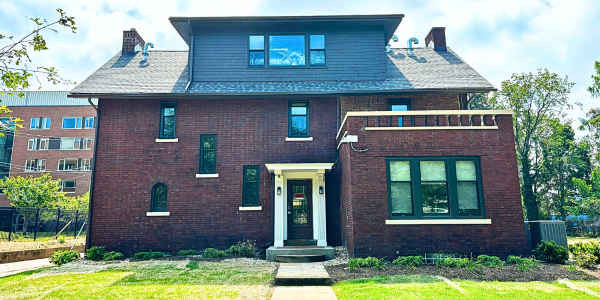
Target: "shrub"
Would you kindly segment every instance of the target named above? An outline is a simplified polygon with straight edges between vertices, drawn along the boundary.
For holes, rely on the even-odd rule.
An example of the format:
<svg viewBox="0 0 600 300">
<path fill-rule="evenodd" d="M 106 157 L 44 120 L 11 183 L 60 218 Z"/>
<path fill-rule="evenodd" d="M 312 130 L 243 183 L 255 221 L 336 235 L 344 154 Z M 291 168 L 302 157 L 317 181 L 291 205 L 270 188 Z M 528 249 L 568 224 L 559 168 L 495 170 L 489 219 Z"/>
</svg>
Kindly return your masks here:
<svg viewBox="0 0 600 300">
<path fill-rule="evenodd" d="M 477 260 L 483 265 L 489 267 L 503 267 L 505 263 L 498 257 L 497 256 L 481 255 L 477 257 Z"/>
<path fill-rule="evenodd" d="M 350 259 L 349 263 L 349 267 L 350 271 L 352 271 L 356 268 L 365 268 L 374 267 L 378 269 L 384 268 L 383 267 L 383 260 L 381 260 L 375 257 L 369 257 L 365 258 L 358 258 Z"/>
<path fill-rule="evenodd" d="M 123 254 L 119 252 L 112 251 L 104 254 L 103 259 L 105 261 L 107 261 L 120 260 L 124 258 L 124 256 Z"/>
<path fill-rule="evenodd" d="M 422 256 L 400 256 L 395 260 L 391 263 L 395 265 L 405 266 L 409 268 L 414 269 L 416 268 L 424 265 L 424 260 Z"/>
<path fill-rule="evenodd" d="M 600 257 L 600 243 L 591 242 L 587 243 L 585 243 L 579 242 L 581 243 L 576 243 L 572 245 L 570 245 L 569 249 L 573 254 L 575 258 L 582 253 L 587 254 L 591 254 L 596 257 Z"/>
<path fill-rule="evenodd" d="M 58 242 L 62 244 L 63 243 L 65 243 L 65 238 L 62 236 L 58 238 Z"/>
<path fill-rule="evenodd" d="M 134 254 L 134 259 L 141 260 L 146 260 L 163 258 L 163 256 L 164 256 L 162 252 L 155 252 L 149 251 L 151 252 L 139 252 Z"/>
<path fill-rule="evenodd" d="M 531 270 L 531 269 L 539 264 L 540 263 L 536 261 L 532 258 L 522 258 L 520 256 L 516 263 L 519 271 L 525 272 Z"/>
<path fill-rule="evenodd" d="M 576 264 L 581 267 L 584 268 L 590 268 L 595 265 L 595 264 L 598 259 L 598 257 L 597 257 L 591 253 L 586 253 L 582 251 L 576 256 Z"/>
<path fill-rule="evenodd" d="M 456 267 L 461 268 L 466 268 L 468 264 L 469 266 L 470 260 L 467 258 L 464 258 L 456 260 Z"/>
<path fill-rule="evenodd" d="M 481 262 L 475 259 L 471 258 L 472 259 L 466 258 L 464 258 L 463 263 L 465 268 L 469 271 L 473 272 L 483 267 Z"/>
<path fill-rule="evenodd" d="M 256 245 L 255 241 L 251 240 L 246 240 L 238 242 L 236 245 L 232 245 L 227 251 L 227 253 L 231 254 L 238 255 L 245 257 L 254 257 L 255 255 L 256 249 Z"/>
<path fill-rule="evenodd" d="M 106 254 L 106 251 L 104 246 L 94 246 L 86 250 L 85 257 L 90 260 L 95 261 L 99 261 L 104 259 L 104 255 Z"/>
<path fill-rule="evenodd" d="M 181 256 L 194 255 L 198 255 L 198 251 L 193 249 L 189 249 L 187 250 L 180 250 L 177 254 L 177 256 Z"/>
<path fill-rule="evenodd" d="M 213 248 L 206 248 L 202 254 L 203 257 L 210 258 L 218 258 L 226 256 L 226 252 L 221 250 L 217 250 Z"/>
<path fill-rule="evenodd" d="M 550 242 L 546 241 L 542 241 L 542 243 L 536 247 L 536 248 L 533 252 L 536 257 L 541 260 L 552 263 L 556 263 L 563 264 L 567 261 L 568 257 L 568 249 L 557 244 L 553 241 Z"/>
<path fill-rule="evenodd" d="M 443 259 L 443 264 L 445 267 L 452 268 L 457 267 L 457 261 L 456 259 L 448 258 L 444 260 Z"/>
<path fill-rule="evenodd" d="M 78 260 L 81 258 L 79 253 L 77 251 L 73 250 L 58 250 L 60 251 L 55 251 L 51 257 L 49 258 L 49 262 L 56 265 L 63 265 L 63 264 Z"/>
</svg>

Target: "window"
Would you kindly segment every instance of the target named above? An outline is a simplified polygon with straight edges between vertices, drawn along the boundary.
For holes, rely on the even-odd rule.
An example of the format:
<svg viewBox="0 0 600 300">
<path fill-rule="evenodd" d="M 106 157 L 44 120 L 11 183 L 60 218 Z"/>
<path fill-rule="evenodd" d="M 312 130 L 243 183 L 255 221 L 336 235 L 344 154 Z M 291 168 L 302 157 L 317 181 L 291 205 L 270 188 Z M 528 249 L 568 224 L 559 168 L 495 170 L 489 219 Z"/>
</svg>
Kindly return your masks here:
<svg viewBox="0 0 600 300">
<path fill-rule="evenodd" d="M 28 142 L 28 150 L 48 150 L 49 143 L 49 139 L 47 138 L 41 138 L 36 139 L 29 139 Z"/>
<path fill-rule="evenodd" d="M 269 36 L 269 66 L 306 66 L 305 52 L 306 50 L 305 43 L 305 35 L 278 35 L 274 36 Z"/>
<path fill-rule="evenodd" d="M 37 140 L 39 139 L 29 139 L 28 142 L 28 150 L 37 150 Z"/>
<path fill-rule="evenodd" d="M 249 38 L 248 48 L 249 50 L 249 66 L 258 67 L 263 67 L 265 64 L 265 39 L 264 35 L 250 35 Z"/>
<path fill-rule="evenodd" d="M 46 170 L 46 159 L 33 159 L 31 160 L 26 160 L 25 167 L 25 172 L 42 172 Z"/>
<path fill-rule="evenodd" d="M 289 101 L 289 117 L 288 115 L 289 122 L 289 128 L 288 133 L 289 137 L 309 137 L 309 116 L 308 101 Z"/>
<path fill-rule="evenodd" d="M 92 149 L 92 138 L 84 138 L 83 140 L 83 144 L 81 148 L 83 150 L 88 150 Z"/>
<path fill-rule="evenodd" d="M 76 187 L 76 181 L 74 180 L 61 180 L 60 183 L 61 183 L 61 187 L 60 191 L 66 193 L 75 193 Z"/>
<path fill-rule="evenodd" d="M 87 171 L 91 170 L 91 159 L 82 159 L 81 162 L 81 166 L 80 170 L 83 171 Z"/>
<path fill-rule="evenodd" d="M 177 107 L 175 102 L 163 102 L 161 106 L 161 114 L 160 133 L 159 137 L 167 139 L 176 137 L 176 107 Z"/>
<path fill-rule="evenodd" d="M 411 218 L 415 219 L 426 218 L 480 218 L 484 216 L 483 196 L 482 192 L 478 158 L 462 157 L 429 157 L 425 158 L 387 158 L 389 211 L 391 219 Z"/>
<path fill-rule="evenodd" d="M 259 206 L 259 200 L 260 170 L 260 166 L 244 166 L 243 171 L 243 195 L 242 206 Z"/>
<path fill-rule="evenodd" d="M 68 118 L 63 118 L 63 123 L 62 128 L 65 129 L 80 129 L 82 128 L 83 118 L 81 117 L 66 117 Z"/>
<path fill-rule="evenodd" d="M 390 99 L 389 101 L 390 107 L 390 111 L 407 111 L 411 110 L 410 99 L 403 100 L 395 99 Z M 398 126 L 401 127 L 403 126 L 403 117 L 398 117 Z M 407 119 L 410 120 L 410 119 L 411 118 Z"/>
<path fill-rule="evenodd" d="M 61 138 L 60 143 L 60 150 L 72 150 L 79 149 L 80 145 L 79 146 L 81 139 L 77 138 Z"/>
<path fill-rule="evenodd" d="M 46 118 L 40 117 L 38 118 L 32 118 L 31 121 L 30 125 L 30 129 L 50 129 L 51 119 L 52 118 Z"/>
<path fill-rule="evenodd" d="M 89 129 L 94 128 L 94 117 L 87 117 L 86 116 L 84 124 L 85 122 L 84 128 Z"/>
<path fill-rule="evenodd" d="M 201 135 L 200 154 L 200 174 L 211 174 L 216 173 L 216 151 L 217 135 Z"/>
<path fill-rule="evenodd" d="M 78 159 L 59 159 L 58 166 L 58 170 L 64 171 L 69 170 L 77 170 L 78 168 Z"/>
<path fill-rule="evenodd" d="M 152 190 L 151 201 L 151 211 L 154 212 L 166 212 L 167 210 L 167 198 L 168 190 L 165 184 L 161 183 L 158 183 L 153 186 Z"/>
<path fill-rule="evenodd" d="M 310 66 L 326 66 L 325 43 L 325 35 L 310 35 L 309 39 L 310 45 Z"/>
</svg>

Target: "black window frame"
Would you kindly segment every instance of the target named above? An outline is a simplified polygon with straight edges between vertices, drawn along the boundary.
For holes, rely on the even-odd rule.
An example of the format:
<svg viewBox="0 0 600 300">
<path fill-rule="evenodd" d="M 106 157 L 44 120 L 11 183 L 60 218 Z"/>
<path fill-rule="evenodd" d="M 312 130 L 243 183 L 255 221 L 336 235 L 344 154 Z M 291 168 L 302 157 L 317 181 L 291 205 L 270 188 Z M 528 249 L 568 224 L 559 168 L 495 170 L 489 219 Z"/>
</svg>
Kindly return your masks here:
<svg viewBox="0 0 600 300">
<path fill-rule="evenodd" d="M 407 98 L 401 99 L 396 99 L 388 99 L 389 105 L 388 104 L 389 111 L 392 111 L 392 106 L 397 105 L 407 105 L 407 111 L 408 111 L 412 110 L 411 105 L 411 99 L 405 99 Z M 403 117 L 398 117 L 399 127 L 403 127 L 402 122 L 403 124 Z M 411 120 L 411 126 L 413 126 L 414 125 L 411 117 L 409 120 Z"/>
<path fill-rule="evenodd" d="M 291 100 L 289 101 L 288 102 L 288 137 L 293 138 L 303 138 L 310 137 L 310 114 L 309 101 L 307 100 Z M 292 135 L 292 104 L 303 103 L 306 105 L 306 126 L 307 130 L 306 135 Z"/>
<path fill-rule="evenodd" d="M 152 188 L 151 193 L 151 206 L 150 211 L 153 212 L 167 212 L 168 210 L 168 187 L 163 183 L 160 182 L 155 184 Z M 161 207 L 159 208 L 156 207 L 156 191 L 158 187 L 164 187 L 165 189 L 165 197 L 166 197 L 165 201 L 166 203 L 164 208 Z"/>
<path fill-rule="evenodd" d="M 308 66 L 313 67 L 326 67 L 327 65 L 327 39 L 327 35 L 323 33 L 311 33 L 309 34 L 308 35 Z M 311 53 L 312 50 L 317 51 L 323 51 L 324 53 L 324 60 L 325 60 L 323 65 L 314 65 L 312 64 Z M 317 48 L 313 49 L 310 43 L 310 37 L 314 35 L 322 35 L 323 37 L 323 48 Z"/>
<path fill-rule="evenodd" d="M 256 165 L 253 165 L 249 166 L 244 166 L 243 169 L 243 188 L 242 203 L 242 207 L 255 207 L 260 206 L 260 166 Z M 256 171 L 256 202 L 254 203 L 250 203 L 246 201 L 247 197 L 247 183 L 249 182 L 247 179 L 247 170 L 249 169 L 255 169 Z"/>
<path fill-rule="evenodd" d="M 207 135 L 201 135 L 200 138 L 200 142 L 199 173 L 197 174 L 215 174 L 217 173 L 216 169 L 217 169 L 217 136 L 216 134 L 211 134 Z M 204 167 L 204 159 L 203 159 L 205 151 L 214 151 L 214 170 L 210 171 L 203 171 Z M 205 150 L 204 147 L 204 139 L 206 138 L 214 138 L 214 150 Z"/>
<path fill-rule="evenodd" d="M 388 218 L 392 220 L 415 219 L 419 220 L 426 219 L 485 219 L 485 204 L 482 185 L 480 157 L 472 157 L 457 156 L 453 157 L 386 157 L 386 164 L 388 208 Z M 446 179 L 448 192 L 449 214 L 423 214 L 421 187 L 420 161 L 445 161 L 446 169 Z M 392 214 L 392 198 L 391 187 L 390 164 L 393 161 L 409 161 L 411 179 L 410 183 L 413 214 Z M 459 214 L 458 203 L 457 186 L 456 161 L 474 161 L 476 176 L 477 194 L 480 214 Z"/>
<path fill-rule="evenodd" d="M 171 101 L 162 101 L 161 104 L 160 118 L 159 137 L 161 139 L 173 139 L 177 137 L 177 131 L 176 133 L 177 125 L 177 102 Z M 165 108 L 174 108 L 174 117 L 173 115 L 174 121 L 174 125 L 173 136 L 168 136 L 164 135 L 164 122 L 165 116 L 164 114 Z"/>
<path fill-rule="evenodd" d="M 252 68 L 266 68 L 267 66 L 267 62 L 268 58 L 267 53 L 267 35 L 258 33 L 259 34 L 248 34 L 247 37 L 247 56 L 248 54 L 247 61 L 247 67 Z M 250 49 L 250 38 L 253 36 L 262 36 L 263 38 L 263 50 L 254 50 Z M 263 65 L 251 65 L 250 62 L 251 52 L 263 52 L 264 60 L 264 61 Z"/>
</svg>

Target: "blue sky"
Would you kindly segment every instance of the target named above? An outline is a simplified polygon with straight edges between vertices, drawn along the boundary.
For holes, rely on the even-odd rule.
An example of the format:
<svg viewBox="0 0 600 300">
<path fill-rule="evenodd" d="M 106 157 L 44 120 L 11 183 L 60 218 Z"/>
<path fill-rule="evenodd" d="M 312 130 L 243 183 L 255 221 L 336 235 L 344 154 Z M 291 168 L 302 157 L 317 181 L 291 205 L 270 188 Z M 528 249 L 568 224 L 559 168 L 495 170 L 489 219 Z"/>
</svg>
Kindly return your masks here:
<svg viewBox="0 0 600 300">
<path fill-rule="evenodd" d="M 600 106 L 600 99 L 591 98 L 585 88 L 590 85 L 594 61 L 600 59 L 600 0 L 475 0 L 413 1 L 396 0 L 336 1 L 221 0 L 217 1 L 112 1 L 58 1 L 0 0 L 0 27 L 3 34 L 21 36 L 34 27 L 25 17 L 42 17 L 51 20 L 57 17 L 56 8 L 61 8 L 76 18 L 78 33 L 72 34 L 66 30 L 45 34 L 50 50 L 33 55 L 34 62 L 57 67 L 64 77 L 81 82 L 120 50 L 123 29 L 136 28 L 145 40 L 154 43 L 155 49 L 168 50 L 185 50 L 186 46 L 167 20 L 171 16 L 307 15 L 348 14 L 406 14 L 396 33 L 400 39 L 393 47 L 404 47 L 409 37 L 416 37 L 422 42 L 417 46 L 424 46 L 423 41 L 430 28 L 436 26 L 446 27 L 447 44 L 495 86 L 499 87 L 501 81 L 510 78 L 512 73 L 533 72 L 544 67 L 577 83 L 571 93 L 572 102 L 582 102 L 584 109 L 577 108 L 569 112 L 569 117 L 575 119 L 582 117 L 589 108 Z M 73 86 L 55 86 L 42 82 L 43 90 L 70 90 Z"/>
</svg>

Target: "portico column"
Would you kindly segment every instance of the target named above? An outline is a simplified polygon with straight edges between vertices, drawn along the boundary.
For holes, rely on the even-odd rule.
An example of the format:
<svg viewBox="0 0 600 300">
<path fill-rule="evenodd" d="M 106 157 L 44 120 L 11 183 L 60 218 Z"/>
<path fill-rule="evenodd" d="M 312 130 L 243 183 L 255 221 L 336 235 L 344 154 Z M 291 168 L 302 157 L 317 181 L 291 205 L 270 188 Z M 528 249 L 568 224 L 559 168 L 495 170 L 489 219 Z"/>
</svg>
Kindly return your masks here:
<svg viewBox="0 0 600 300">
<path fill-rule="evenodd" d="M 317 240 L 317 246 L 327 246 L 326 231 L 326 209 L 325 184 L 324 178 L 325 174 L 325 169 L 318 169 L 317 181 L 319 189 L 317 193 L 316 202 L 317 212 L 316 210 L 317 228 L 316 233 L 319 234 L 315 237 Z M 320 190 L 322 186 L 323 193 L 321 195 Z"/>
<path fill-rule="evenodd" d="M 284 245 L 283 238 L 284 240 L 284 221 L 287 215 L 286 206 L 284 202 L 283 187 L 283 177 L 282 170 L 274 170 L 275 178 L 275 190 L 274 221 L 274 247 L 283 247 Z"/>
</svg>

